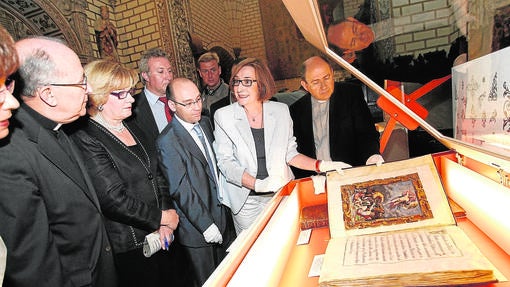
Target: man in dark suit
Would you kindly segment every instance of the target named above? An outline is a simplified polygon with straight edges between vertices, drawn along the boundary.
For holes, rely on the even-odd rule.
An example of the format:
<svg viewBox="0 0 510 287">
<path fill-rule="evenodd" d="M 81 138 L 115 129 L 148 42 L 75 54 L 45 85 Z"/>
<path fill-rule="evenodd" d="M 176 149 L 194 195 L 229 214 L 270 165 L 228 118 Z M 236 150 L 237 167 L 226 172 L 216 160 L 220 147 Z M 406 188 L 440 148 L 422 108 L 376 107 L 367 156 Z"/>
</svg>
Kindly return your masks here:
<svg viewBox="0 0 510 287">
<path fill-rule="evenodd" d="M 141 82 L 144 84 L 143 90 L 138 94 L 134 96 L 135 100 L 132 110 L 132 116 L 125 120 L 129 124 L 135 124 L 146 134 L 147 138 L 151 144 L 156 145 L 156 140 L 160 133 L 173 118 L 172 112 L 168 107 L 166 93 L 167 87 L 174 77 L 173 69 L 168 54 L 161 49 L 156 47 L 148 50 L 143 53 L 140 60 L 139 66 Z M 188 270 L 189 260 L 180 246 L 176 244 L 171 244 L 168 249 L 171 256 L 171 268 L 168 269 L 169 276 L 173 278 L 172 283 L 173 286 L 188 286 L 186 279 Z"/>
<path fill-rule="evenodd" d="M 55 38 L 37 37 L 20 40 L 16 45 L 21 61 L 16 87 L 23 102 L 14 118 L 12 135 L 0 148 L 0 236 L 4 238 L 8 253 L 4 286 L 116 286 L 115 272 L 111 248 L 103 222 L 103 218 L 96 193 L 76 148 L 61 129 L 61 125 L 73 122 L 85 114 L 87 94 L 91 92 L 78 57 L 72 50 Z"/>
<path fill-rule="evenodd" d="M 139 65 L 141 82 L 145 85 L 140 94 L 135 95 L 136 100 L 133 106 L 132 116 L 126 121 L 136 123 L 141 129 L 145 131 L 150 138 L 151 142 L 154 142 L 159 134 L 171 120 L 172 116 L 167 104 L 166 103 L 166 89 L 168 85 L 173 79 L 174 75 L 170 60 L 166 52 L 159 48 L 153 48 L 146 51 L 142 56 Z"/>
<path fill-rule="evenodd" d="M 176 244 L 182 245 L 191 259 L 191 264 L 194 274 L 194 282 L 189 282 L 189 286 L 201 286 L 226 255 L 226 249 L 235 237 L 235 233 L 229 209 L 218 201 L 218 178 L 214 153 L 212 147 L 213 136 L 211 124 L 208 118 L 201 116 L 202 106 L 202 98 L 196 85 L 188 79 L 179 78 L 172 81 L 167 92 L 169 99 L 168 103 L 174 114 L 174 120 L 163 130 L 157 141 L 161 168 L 170 183 L 169 192 L 175 203 L 175 207 L 180 219 L 179 226 L 176 231 Z"/>
<path fill-rule="evenodd" d="M 290 106 L 290 111 L 293 122 L 293 126 L 299 152 L 313 158 L 321 160 L 341 161 L 353 166 L 357 166 L 367 164 L 382 163 L 383 159 L 379 154 L 379 134 L 376 129 L 368 107 L 364 99 L 362 90 L 359 84 L 347 82 L 334 83 L 333 70 L 325 58 L 315 56 L 308 59 L 303 63 L 301 73 L 301 84 L 308 93 Z M 314 174 L 311 172 L 293 168 L 296 178 L 306 177 Z"/>
</svg>

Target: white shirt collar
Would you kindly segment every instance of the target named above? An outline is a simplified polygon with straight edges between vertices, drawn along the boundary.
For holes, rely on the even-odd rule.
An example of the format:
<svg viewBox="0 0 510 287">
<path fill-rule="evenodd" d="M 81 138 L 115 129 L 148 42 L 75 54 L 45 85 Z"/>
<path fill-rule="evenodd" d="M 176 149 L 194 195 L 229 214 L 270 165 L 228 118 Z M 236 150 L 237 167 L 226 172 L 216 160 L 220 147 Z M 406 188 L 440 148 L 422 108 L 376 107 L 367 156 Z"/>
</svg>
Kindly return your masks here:
<svg viewBox="0 0 510 287">
<path fill-rule="evenodd" d="M 186 122 L 178 117 L 177 114 L 174 114 L 174 118 L 178 120 L 181 125 L 189 132 L 191 133 L 192 129 L 194 128 L 195 124 L 198 124 L 198 122 L 196 123 L 190 123 Z"/>
<path fill-rule="evenodd" d="M 151 105 L 153 105 L 157 103 L 160 97 L 150 91 L 145 87 L 144 88 L 144 94 L 145 94 L 148 101 Z"/>
</svg>

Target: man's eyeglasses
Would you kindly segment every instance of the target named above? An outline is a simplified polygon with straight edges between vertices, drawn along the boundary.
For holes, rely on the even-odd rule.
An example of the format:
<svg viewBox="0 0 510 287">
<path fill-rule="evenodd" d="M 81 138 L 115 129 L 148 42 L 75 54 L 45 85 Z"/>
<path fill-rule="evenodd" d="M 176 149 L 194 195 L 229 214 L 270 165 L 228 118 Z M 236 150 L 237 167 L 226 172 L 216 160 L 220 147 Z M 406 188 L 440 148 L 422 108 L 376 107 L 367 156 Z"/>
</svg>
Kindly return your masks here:
<svg viewBox="0 0 510 287">
<path fill-rule="evenodd" d="M 232 80 L 232 85 L 235 86 L 239 86 L 241 84 L 245 87 L 251 87 L 254 82 L 257 82 L 257 80 L 247 79 L 236 79 Z"/>
<path fill-rule="evenodd" d="M 129 95 L 133 95 L 135 90 L 133 88 L 126 91 L 112 92 L 110 92 L 110 95 L 112 95 L 116 97 L 120 100 L 120 99 L 124 99 Z"/>
<path fill-rule="evenodd" d="M 81 83 L 71 84 L 52 83 L 51 83 L 48 85 L 54 86 L 71 87 L 79 87 L 85 90 L 87 89 L 87 77 L 84 75 Z"/>
<path fill-rule="evenodd" d="M 176 101 L 172 99 L 170 99 L 171 101 L 184 107 L 184 108 L 191 109 L 192 109 L 193 105 L 197 105 L 197 107 L 199 103 L 201 104 L 204 100 L 205 99 L 200 96 L 196 98 L 195 101 L 194 101 L 187 103 L 181 103 Z"/>
</svg>

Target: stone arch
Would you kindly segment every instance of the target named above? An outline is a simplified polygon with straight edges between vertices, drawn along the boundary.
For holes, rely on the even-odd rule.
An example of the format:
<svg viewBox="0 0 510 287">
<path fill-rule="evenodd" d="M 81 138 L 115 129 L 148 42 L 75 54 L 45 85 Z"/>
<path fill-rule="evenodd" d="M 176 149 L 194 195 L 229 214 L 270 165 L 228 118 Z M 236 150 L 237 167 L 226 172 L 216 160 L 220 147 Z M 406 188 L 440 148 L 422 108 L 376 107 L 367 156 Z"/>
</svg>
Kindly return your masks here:
<svg viewBox="0 0 510 287">
<path fill-rule="evenodd" d="M 4 0 L 0 2 L 0 22 L 13 36 L 16 40 L 31 35 L 41 35 L 59 38 L 65 41 L 78 55 L 83 63 L 87 63 L 93 58 L 91 45 L 88 41 L 88 30 L 85 12 L 88 3 L 84 0 L 63 0 L 59 1 L 39 0 L 18 1 L 14 0 Z"/>
</svg>

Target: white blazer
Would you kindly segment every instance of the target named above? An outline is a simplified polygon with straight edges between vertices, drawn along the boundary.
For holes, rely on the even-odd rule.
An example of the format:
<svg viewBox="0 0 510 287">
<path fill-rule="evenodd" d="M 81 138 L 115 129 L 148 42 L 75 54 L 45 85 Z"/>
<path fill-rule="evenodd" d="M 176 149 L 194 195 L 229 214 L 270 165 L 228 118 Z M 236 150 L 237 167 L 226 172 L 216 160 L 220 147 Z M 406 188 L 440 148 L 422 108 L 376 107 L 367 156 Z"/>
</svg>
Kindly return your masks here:
<svg viewBox="0 0 510 287">
<path fill-rule="evenodd" d="M 214 134 L 215 138 L 214 147 L 220 172 L 219 179 L 220 183 L 219 198 L 222 203 L 229 207 L 235 215 L 239 212 L 248 197 L 250 190 L 242 186 L 242 176 L 245 171 L 255 177 L 257 173 L 257 162 L 255 144 L 247 116 L 242 106 L 236 102 L 230 105 L 217 110 L 214 116 L 215 126 Z M 298 154 L 296 141 L 293 135 L 293 125 L 287 104 L 270 101 L 265 101 L 263 105 L 264 138 L 266 159 L 266 165 L 269 176 L 277 176 L 283 179 L 282 186 L 294 178 L 291 169 L 287 163 Z"/>
</svg>

